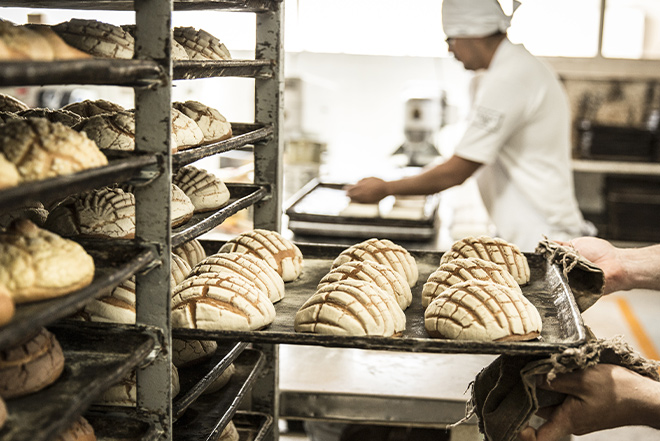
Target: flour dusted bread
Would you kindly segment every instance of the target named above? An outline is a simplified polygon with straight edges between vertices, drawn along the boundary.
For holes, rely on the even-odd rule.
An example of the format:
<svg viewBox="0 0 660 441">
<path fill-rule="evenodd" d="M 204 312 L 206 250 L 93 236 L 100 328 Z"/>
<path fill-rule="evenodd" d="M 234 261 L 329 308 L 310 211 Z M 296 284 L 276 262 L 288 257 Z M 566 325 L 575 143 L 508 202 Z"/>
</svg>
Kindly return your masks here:
<svg viewBox="0 0 660 441">
<path fill-rule="evenodd" d="M 181 188 L 174 184 L 171 184 L 171 221 L 172 227 L 177 227 L 182 225 L 189 221 L 193 216 L 195 207 L 190 199 Z"/>
<path fill-rule="evenodd" d="M 302 272 L 303 268 L 303 256 L 300 250 L 297 246 L 277 232 L 263 229 L 254 229 L 254 230 L 243 233 L 232 239 L 226 243 L 220 248 L 219 252 L 235 252 L 252 254 L 263 259 L 280 274 L 284 282 L 292 281 L 298 278 Z"/>
<path fill-rule="evenodd" d="M 15 306 L 11 294 L 7 288 L 0 284 L 0 326 L 3 326 L 10 322 L 14 315 L 15 311 Z"/>
<path fill-rule="evenodd" d="M 85 134 L 89 139 L 93 140 L 100 149 L 104 149 L 124 151 L 131 151 L 135 150 L 135 118 L 133 113 L 126 111 L 121 112 L 107 113 L 103 113 L 86 118 L 77 124 L 73 126 L 73 129 Z"/>
<path fill-rule="evenodd" d="M 251 254 L 234 252 L 232 253 L 219 253 L 209 256 L 196 265 L 190 272 L 190 277 L 202 275 L 209 273 L 216 273 L 229 272 L 237 274 L 253 282 L 259 290 L 266 294 L 273 303 L 280 301 L 285 296 L 285 289 L 283 280 L 281 276 L 261 258 Z"/>
<path fill-rule="evenodd" d="M 224 44 L 218 39 L 209 33 L 203 30 L 198 30 L 192 27 L 175 27 L 173 30 L 173 37 L 178 43 L 182 45 L 188 54 L 190 60 L 231 60 L 231 55 Z"/>
<path fill-rule="evenodd" d="M 417 264 L 413 256 L 404 248 L 386 239 L 381 239 L 373 238 L 351 246 L 343 251 L 332 263 L 332 269 L 338 267 L 347 262 L 355 260 L 359 261 L 366 260 L 370 260 L 388 266 L 406 278 L 407 281 L 411 288 L 416 284 L 419 276 Z"/>
<path fill-rule="evenodd" d="M 455 242 L 449 250 L 442 255 L 440 262 L 441 265 L 453 259 L 469 257 L 475 257 L 494 262 L 509 271 L 519 285 L 524 285 L 528 283 L 530 279 L 530 270 L 529 265 L 525 256 L 516 245 L 499 238 L 494 238 L 486 236 L 480 236 L 478 237 L 467 237 Z"/>
<path fill-rule="evenodd" d="M 134 370 L 115 384 L 104 391 L 95 402 L 95 404 L 116 406 L 125 407 L 135 407 L 137 403 L 137 392 L 136 371 Z M 172 364 L 171 371 L 171 396 L 174 397 L 180 392 L 180 385 L 178 369 Z"/>
<path fill-rule="evenodd" d="M 219 209 L 229 201 L 230 197 L 230 193 L 223 181 L 207 171 L 191 166 L 185 166 L 178 170 L 176 174 L 172 177 L 172 182 L 181 188 L 190 199 L 194 207 L 194 212 L 205 212 Z"/>
<path fill-rule="evenodd" d="M 175 254 L 182 258 L 189 264 L 191 268 L 196 266 L 199 262 L 206 258 L 206 254 L 204 249 L 201 243 L 196 239 L 192 239 L 192 240 L 185 242 L 172 250 L 174 254 Z"/>
<path fill-rule="evenodd" d="M 97 439 L 93 428 L 84 417 L 80 416 L 77 420 L 72 423 L 69 427 L 59 434 L 55 441 L 94 441 Z"/>
<path fill-rule="evenodd" d="M 91 168 L 107 165 L 107 158 L 103 155 L 94 142 L 74 130 L 59 123 L 54 123 L 42 118 L 32 118 L 30 119 L 9 121 L 0 126 L 0 150 L 10 162 L 16 166 L 22 181 L 31 181 L 64 175 Z"/>
<path fill-rule="evenodd" d="M 61 296 L 89 285 L 93 279 L 95 268 L 93 260 L 79 244 L 38 227 L 28 220 L 21 219 L 13 223 L 7 231 L 0 233 L 0 283 L 8 289 L 17 304 Z"/>
<path fill-rule="evenodd" d="M 20 100 L 10 95 L 0 93 L 0 111 L 7 112 L 15 113 L 26 110 L 31 109 L 28 105 Z"/>
<path fill-rule="evenodd" d="M 423 287 L 422 294 L 422 304 L 425 308 L 434 298 L 453 285 L 459 283 L 474 279 L 501 284 L 515 290 L 520 291 L 520 287 L 509 271 L 494 262 L 472 257 L 467 258 L 460 258 L 454 259 L 440 265 L 439 268 L 430 275 Z"/>
<path fill-rule="evenodd" d="M 199 363 L 213 355 L 217 348 L 217 342 L 212 340 L 192 340 L 172 339 L 172 363 L 178 368 L 191 366 Z"/>
<path fill-rule="evenodd" d="M 425 327 L 430 336 L 449 339 L 488 341 L 513 341 L 530 340 L 538 337 L 542 329 L 541 319 L 537 309 L 520 292 L 506 286 L 480 280 L 469 280 L 452 286 L 434 299 L 426 308 L 424 318 Z"/>
<path fill-rule="evenodd" d="M 127 110 L 119 105 L 110 101 L 102 99 L 90 100 L 89 99 L 68 104 L 59 109 L 69 111 L 78 115 L 82 118 L 89 118 L 97 115 L 109 113 L 123 112 Z"/>
<path fill-rule="evenodd" d="M 5 154 L 0 153 L 0 189 L 8 188 L 17 185 L 20 181 L 20 176 L 18 171 L 15 165 L 6 159 Z"/>
<path fill-rule="evenodd" d="M 39 24 L 26 24 L 24 27 L 37 34 L 45 40 L 52 52 L 53 60 L 61 60 L 80 59 L 91 58 L 90 55 L 75 48 L 67 44 L 49 25 Z"/>
<path fill-rule="evenodd" d="M 191 268 L 187 261 L 178 255 L 172 252 L 171 257 L 171 276 L 170 281 L 172 290 L 180 283 L 187 278 L 191 271 Z"/>
<path fill-rule="evenodd" d="M 45 225 L 46 228 L 66 237 L 78 236 L 82 237 L 116 239 L 124 239 L 133 238 L 135 234 L 135 199 L 132 193 L 128 193 L 119 188 L 105 187 L 67 198 L 51 211 Z"/>
<path fill-rule="evenodd" d="M 198 329 L 251 331 L 261 329 L 272 323 L 275 317 L 275 311 L 272 303 L 265 294 L 258 289 L 254 284 L 241 276 L 225 272 L 192 277 L 179 284 L 173 293 L 171 321 L 173 327 Z"/>
<path fill-rule="evenodd" d="M 7 399 L 21 397 L 39 391 L 55 382 L 62 373 L 64 366 L 64 356 L 59 343 L 54 335 L 42 327 L 38 332 L 30 336 L 24 341 L 11 347 L 2 349 L 0 353 L 0 397 Z"/>
<path fill-rule="evenodd" d="M 318 285 L 317 290 L 329 283 L 336 282 L 341 280 L 350 279 L 362 280 L 373 283 L 396 299 L 399 306 L 404 310 L 412 303 L 412 295 L 410 287 L 404 277 L 387 266 L 368 260 L 363 261 L 350 261 L 339 266 L 333 269 L 322 278 Z"/>
<path fill-rule="evenodd" d="M 179 44 L 174 38 L 171 42 L 172 46 L 171 50 L 171 54 L 172 60 L 188 60 L 189 57 L 183 46 Z M 135 39 L 135 35 L 136 25 L 121 25 L 121 28 L 130 34 Z"/>
<path fill-rule="evenodd" d="M 51 27 L 67 44 L 79 50 L 95 57 L 129 59 L 133 58 L 134 50 L 134 38 L 127 32 L 120 27 L 90 19 L 74 19 Z"/>
<path fill-rule="evenodd" d="M 47 40 L 39 33 L 32 30 L 25 26 L 20 26 L 6 20 L 0 20 L 0 36 L 4 49 L 1 60 L 21 60 L 44 61 L 51 61 L 55 59 L 53 49 Z"/>
<path fill-rule="evenodd" d="M 44 225 L 48 215 L 48 212 L 42 203 L 28 200 L 23 204 L 16 207 L 9 211 L 0 214 L 0 229 L 4 230 L 15 221 L 19 219 L 26 219 L 31 221 L 36 225 L 40 227 Z"/>
<path fill-rule="evenodd" d="M 68 127 L 72 127 L 81 122 L 82 118 L 78 115 L 72 112 L 60 109 L 61 110 L 55 110 L 43 108 L 31 108 L 33 109 L 24 110 L 17 113 L 18 116 L 25 118 L 44 118 L 54 123 L 60 123 Z"/>
<path fill-rule="evenodd" d="M 172 139 L 178 150 L 184 150 L 201 144 L 204 140 L 204 136 L 200 128 L 195 121 L 181 112 L 177 108 L 172 108 L 171 122 L 172 128 Z"/>
<path fill-rule="evenodd" d="M 218 142 L 230 138 L 232 134 L 231 124 L 226 119 L 219 111 L 203 104 L 197 101 L 190 100 L 183 102 L 174 102 L 172 106 L 196 122 L 203 134 L 204 142 Z"/>
</svg>

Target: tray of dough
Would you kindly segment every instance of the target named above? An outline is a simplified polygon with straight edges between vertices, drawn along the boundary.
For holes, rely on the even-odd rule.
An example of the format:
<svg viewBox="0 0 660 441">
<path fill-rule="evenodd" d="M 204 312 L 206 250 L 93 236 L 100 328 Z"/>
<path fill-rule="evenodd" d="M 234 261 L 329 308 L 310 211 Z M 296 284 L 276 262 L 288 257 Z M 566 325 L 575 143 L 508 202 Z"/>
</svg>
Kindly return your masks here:
<svg viewBox="0 0 660 441">
<path fill-rule="evenodd" d="M 388 196 L 377 204 L 361 204 L 350 201 L 343 188 L 345 184 L 319 182 L 318 180 L 313 180 L 294 195 L 286 211 L 289 219 L 288 228 L 295 233 L 304 236 L 332 236 L 357 238 L 386 237 L 395 240 L 428 240 L 433 238 L 436 232 L 437 212 L 439 201 L 439 195 L 425 196 Z"/>
<path fill-rule="evenodd" d="M 542 255 L 534 253 L 524 253 L 530 268 L 530 282 L 522 287 L 523 294 L 538 310 L 542 323 L 542 330 L 539 338 L 527 341 L 488 341 L 456 340 L 430 337 L 424 325 L 424 307 L 422 303 L 422 288 L 431 273 L 438 268 L 442 252 L 408 250 L 415 259 L 419 272 L 418 282 L 412 287 L 412 304 L 404 311 L 406 319 L 405 329 L 399 337 L 361 336 L 343 336 L 296 332 L 293 327 L 296 314 L 303 304 L 315 293 L 318 283 L 331 268 L 333 261 L 346 247 L 339 245 L 311 244 L 297 243 L 304 257 L 304 267 L 301 276 L 296 280 L 285 283 L 285 298 L 274 304 L 276 315 L 273 323 L 262 329 L 254 331 L 212 331 L 196 329 L 173 329 L 173 336 L 177 338 L 221 339 L 225 338 L 245 342 L 312 345 L 382 350 L 446 353 L 472 353 L 530 355 L 554 353 L 569 347 L 579 346 L 586 341 L 586 333 L 582 318 L 566 278 L 559 267 L 547 262 Z M 208 241 L 203 243 L 208 255 L 217 252 L 223 243 Z"/>
</svg>

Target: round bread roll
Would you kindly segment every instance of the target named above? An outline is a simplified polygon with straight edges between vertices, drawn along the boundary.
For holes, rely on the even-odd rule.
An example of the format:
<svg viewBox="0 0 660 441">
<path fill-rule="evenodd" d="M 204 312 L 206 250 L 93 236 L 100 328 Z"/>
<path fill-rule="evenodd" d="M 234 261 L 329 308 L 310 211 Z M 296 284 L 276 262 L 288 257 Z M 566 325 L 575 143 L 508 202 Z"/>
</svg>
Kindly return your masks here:
<svg viewBox="0 0 660 441">
<path fill-rule="evenodd" d="M 134 114 L 128 111 L 122 111 L 111 113 L 103 113 L 82 119 L 79 123 L 73 126 L 73 129 L 86 135 L 89 139 L 93 140 L 100 149 L 104 149 L 124 151 L 131 151 L 135 150 L 135 118 Z"/>
<path fill-rule="evenodd" d="M 235 366 L 232 362 L 214 381 L 212 381 L 209 385 L 201 394 L 211 394 L 218 391 L 226 386 L 229 382 L 234 374 L 236 370 Z"/>
<path fill-rule="evenodd" d="M 83 59 L 92 57 L 88 54 L 78 50 L 68 45 L 49 25 L 39 24 L 26 24 L 24 27 L 40 35 L 46 41 L 52 52 L 54 60 Z"/>
<path fill-rule="evenodd" d="M 491 261 L 487 261 L 479 258 L 470 257 L 468 258 L 457 258 L 450 261 L 439 266 L 439 268 L 430 275 L 423 287 L 422 294 L 422 304 L 425 308 L 431 301 L 445 290 L 455 284 L 474 279 L 486 281 L 501 284 L 515 290 L 520 291 L 520 287 L 513 277 L 510 272 L 505 269 L 501 266 Z"/>
<path fill-rule="evenodd" d="M 24 204 L 5 213 L 0 214 L 0 229 L 5 229 L 18 219 L 25 219 L 29 220 L 39 227 L 43 227 L 48 216 L 48 212 L 42 203 L 28 200 Z"/>
<path fill-rule="evenodd" d="M 0 189 L 12 187 L 17 185 L 20 181 L 20 176 L 18 171 L 16 167 L 12 162 L 8 161 L 4 155 L 0 151 Z"/>
<path fill-rule="evenodd" d="M 192 217 L 194 213 L 195 207 L 190 199 L 181 188 L 174 184 L 171 184 L 172 193 L 171 196 L 171 222 L 173 228 L 180 226 L 188 222 Z"/>
<path fill-rule="evenodd" d="M 24 120 L 27 118 L 18 115 L 18 114 L 10 112 L 4 111 L 0 111 L 0 124 L 3 124 L 9 121 L 16 120 Z"/>
<path fill-rule="evenodd" d="M 321 334 L 362 336 L 366 335 L 381 336 L 399 336 L 405 329 L 405 315 L 392 296 L 388 294 L 371 282 L 353 279 L 347 279 L 336 282 L 330 283 L 322 287 L 304 303 L 296 314 L 294 321 L 294 331 L 299 332 L 305 332 Z"/>
<path fill-rule="evenodd" d="M 36 335 L 31 336 L 28 340 L 14 346 L 0 351 L 0 398 L 9 399 L 24 396 L 38 391 L 54 383 L 62 373 L 64 366 L 64 356 L 61 348 L 54 335 L 43 327 Z"/>
<path fill-rule="evenodd" d="M 29 302 L 61 296 L 89 285 L 93 279 L 95 270 L 94 259 L 78 244 L 38 227 L 28 220 L 22 219 L 13 223 L 7 231 L 0 234 L 0 283 L 9 290 L 15 303 Z"/>
<path fill-rule="evenodd" d="M 103 155 L 94 142 L 74 130 L 59 123 L 54 123 L 42 118 L 31 118 L 23 120 L 13 120 L 5 123 L 0 134 L 0 150 L 10 162 L 14 163 L 23 181 L 31 181 L 64 175 L 91 168 L 107 165 L 107 158 Z"/>
<path fill-rule="evenodd" d="M 181 188 L 190 199 L 194 207 L 194 212 L 205 212 L 219 209 L 227 203 L 230 198 L 230 194 L 224 182 L 211 173 L 193 166 L 187 166 L 179 169 L 172 179 L 172 182 Z"/>
<path fill-rule="evenodd" d="M 6 20 L 0 20 L 0 39 L 9 51 L 11 55 L 8 59 L 21 60 L 46 61 L 51 61 L 55 59 L 53 50 L 47 40 L 41 34 L 26 27 L 17 25 Z"/>
<path fill-rule="evenodd" d="M 272 323 L 275 317 L 275 311 L 272 303 L 265 294 L 258 289 L 254 284 L 243 277 L 233 273 L 225 272 L 192 277 L 179 284 L 173 292 L 171 322 L 173 328 L 187 328 L 196 329 L 249 331 L 261 329 Z"/>
<path fill-rule="evenodd" d="M 134 54 L 134 40 L 132 36 L 120 27 L 94 20 L 84 19 L 74 19 L 51 27 L 65 42 L 71 46 L 95 57 L 110 58 L 132 59 Z"/>
<path fill-rule="evenodd" d="M 254 230 L 242 233 L 236 237 L 227 242 L 220 248 L 219 253 L 230 252 L 235 252 L 252 254 L 263 259 L 274 269 L 275 269 L 285 282 L 293 281 L 299 277 L 303 269 L 303 255 L 298 247 L 278 233 L 274 231 L 259 229 Z"/>
<path fill-rule="evenodd" d="M 0 430 L 3 427 L 7 419 L 8 413 L 7 415 L 7 410 L 6 405 L 3 399 L 1 397 L 0 399 Z"/>
<path fill-rule="evenodd" d="M 217 253 L 206 258 L 196 265 L 190 272 L 190 277 L 204 275 L 208 273 L 212 273 L 231 272 L 239 275 L 254 283 L 257 288 L 268 296 L 272 303 L 280 301 L 285 296 L 285 289 L 282 277 L 262 259 L 251 254 L 250 253 Z"/>
<path fill-rule="evenodd" d="M 172 253 L 171 256 L 171 279 L 170 277 L 172 291 L 180 283 L 187 278 L 191 271 L 191 268 L 187 261 L 182 258 L 174 253 Z"/>
<path fill-rule="evenodd" d="M 136 371 L 134 370 L 118 382 L 104 391 L 95 402 L 95 404 L 128 407 L 135 407 L 137 403 L 137 394 Z M 175 397 L 180 391 L 180 384 L 178 371 L 175 365 L 171 365 L 171 379 L 172 397 Z"/>
<path fill-rule="evenodd" d="M 223 43 L 214 36 L 203 30 L 197 30 L 192 27 L 175 27 L 173 30 L 173 37 L 178 43 L 182 45 L 188 54 L 190 60 L 231 60 L 231 55 Z"/>
<path fill-rule="evenodd" d="M 455 242 L 450 249 L 442 255 L 440 262 L 441 265 L 457 258 L 475 257 L 494 262 L 509 271 L 519 285 L 524 285 L 528 283 L 530 279 L 530 270 L 529 265 L 525 256 L 516 245 L 499 238 L 494 238 L 486 236 L 481 236 L 477 237 L 467 237 Z"/>
<path fill-rule="evenodd" d="M 82 121 L 82 118 L 78 115 L 72 112 L 60 109 L 61 110 L 55 110 L 44 108 L 34 108 L 18 112 L 17 115 L 26 118 L 43 118 L 54 123 L 60 123 L 68 127 L 72 127 Z"/>
<path fill-rule="evenodd" d="M 171 134 L 178 151 L 184 150 L 202 144 L 204 140 L 204 136 L 201 129 L 194 120 L 187 116 L 176 108 L 172 108 L 172 114 L 171 118 L 172 130 Z"/>
<path fill-rule="evenodd" d="M 317 287 L 317 290 L 326 284 L 350 278 L 374 283 L 380 288 L 395 298 L 399 306 L 404 310 L 412 303 L 412 295 L 410 287 L 404 277 L 387 266 L 368 260 L 362 261 L 350 261 L 333 269 L 322 278 Z"/>
<path fill-rule="evenodd" d="M 87 99 L 82 101 L 68 104 L 60 109 L 74 113 L 78 115 L 82 118 L 88 118 L 102 114 L 122 112 L 126 111 L 125 108 L 115 103 L 102 99 L 91 100 Z"/>
<path fill-rule="evenodd" d="M 206 254 L 204 249 L 201 243 L 197 239 L 193 239 L 186 242 L 173 249 L 173 253 L 177 255 L 183 259 L 189 264 L 191 268 L 195 267 L 199 262 L 206 258 Z"/>
<path fill-rule="evenodd" d="M 6 94 L 0 93 L 0 111 L 7 112 L 15 113 L 26 110 L 30 109 L 30 106 L 16 98 L 12 96 Z"/>
<path fill-rule="evenodd" d="M 171 56 L 172 60 L 189 60 L 189 57 L 183 46 L 179 44 L 176 40 L 172 39 L 171 43 L 172 45 L 171 52 Z M 133 37 L 135 38 L 135 34 L 136 26 L 134 25 L 121 25 L 121 28 L 127 32 Z"/>
<path fill-rule="evenodd" d="M 404 248 L 386 239 L 381 239 L 373 238 L 351 246 L 343 251 L 332 263 L 332 270 L 350 261 L 357 261 L 370 260 L 389 267 L 400 274 L 405 277 L 410 287 L 412 287 L 417 283 L 418 277 L 418 268 L 414 257 Z"/>
<path fill-rule="evenodd" d="M 212 340 L 192 340 L 172 339 L 172 363 L 178 368 L 191 366 L 199 363 L 213 355 L 217 348 L 217 342 Z"/>
<path fill-rule="evenodd" d="M 0 285 L 0 326 L 3 326 L 9 323 L 13 317 L 15 312 L 15 305 L 10 292 L 4 285 Z"/>
<path fill-rule="evenodd" d="M 226 119 L 219 111 L 196 101 L 189 100 L 184 102 L 174 102 L 173 107 L 195 121 L 203 133 L 204 141 L 209 142 L 218 142 L 230 138 L 232 134 L 231 124 Z"/>
<path fill-rule="evenodd" d="M 96 441 L 96 437 L 93 428 L 84 417 L 80 416 L 77 420 L 56 438 L 55 441 Z"/>
<path fill-rule="evenodd" d="M 426 309 L 424 317 L 425 328 L 430 336 L 449 339 L 485 341 L 518 341 L 535 339 L 540 335 L 542 327 L 541 319 L 537 309 L 518 291 L 503 285 L 474 279 L 454 285 L 432 300 Z"/>
</svg>

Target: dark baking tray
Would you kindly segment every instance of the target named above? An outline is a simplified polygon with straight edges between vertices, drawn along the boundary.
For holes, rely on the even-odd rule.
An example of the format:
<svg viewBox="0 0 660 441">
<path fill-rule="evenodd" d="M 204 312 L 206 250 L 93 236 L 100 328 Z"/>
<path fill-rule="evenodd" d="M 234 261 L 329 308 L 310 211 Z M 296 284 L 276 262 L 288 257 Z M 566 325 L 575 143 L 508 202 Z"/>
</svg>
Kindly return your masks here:
<svg viewBox="0 0 660 441">
<path fill-rule="evenodd" d="M 49 327 L 61 345 L 65 359 L 64 371 L 55 383 L 40 391 L 20 398 L 7 400 L 8 420 L 0 432 L 0 440 L 23 441 L 51 441 L 87 409 L 100 393 L 125 376 L 147 357 L 155 346 L 153 335 L 145 331 L 145 328 L 114 325 L 67 323 Z"/>
<path fill-rule="evenodd" d="M 263 330 L 247 332 L 231 331 L 175 330 L 179 337 L 215 339 L 221 337 L 250 342 L 313 345 L 403 351 L 450 353 L 524 354 L 530 355 L 552 353 L 581 344 L 587 339 L 582 319 L 567 281 L 559 267 L 550 264 L 539 254 L 525 253 L 531 268 L 531 282 L 522 288 L 525 295 L 538 309 L 543 321 L 543 329 L 540 339 L 522 342 L 497 342 L 465 341 L 430 338 L 425 330 L 421 300 L 421 290 L 428 277 L 438 266 L 442 252 L 436 252 L 409 250 L 419 266 L 419 280 L 413 291 L 413 302 L 405 312 L 407 321 L 406 329 L 401 337 L 351 337 L 297 333 L 293 329 L 295 314 L 301 306 L 315 291 L 318 282 L 329 270 L 334 259 L 346 247 L 333 245 L 301 244 L 299 246 L 304 256 L 304 271 L 299 279 L 286 284 L 286 293 L 284 299 L 275 304 L 276 317 L 273 323 Z M 207 243 L 208 249 L 214 247 Z"/>
<path fill-rule="evenodd" d="M 213 394 L 203 395 L 198 398 L 187 408 L 185 412 L 173 425 L 173 439 L 180 441 L 214 441 L 234 416 L 239 406 L 256 379 L 264 363 L 264 355 L 259 351 L 251 349 L 245 349 L 234 362 L 236 370 L 226 386 Z"/>
<path fill-rule="evenodd" d="M 62 297 L 29 303 L 17 305 L 15 314 L 10 323 L 0 328 L 0 348 L 6 347 L 19 340 L 34 330 L 74 313 L 81 308 L 91 299 L 106 296 L 121 282 L 147 266 L 156 258 L 155 251 L 140 245 L 133 241 L 123 240 L 112 241 L 90 240 L 80 242 L 86 250 L 94 259 L 96 268 L 94 278 L 91 284 L 86 287 Z"/>
<path fill-rule="evenodd" d="M 149 422 L 147 418 L 141 419 L 139 414 L 134 408 L 125 408 L 120 412 L 115 410 L 111 412 L 93 410 L 86 412 L 83 416 L 90 424 L 94 428 L 95 436 L 97 441 L 156 441 L 161 439 L 160 431 L 156 429 L 154 424 Z"/>
<path fill-rule="evenodd" d="M 273 418 L 271 415 L 256 412 L 238 411 L 232 420 L 239 434 L 240 441 L 259 441 L 263 440 L 272 428 Z"/>
</svg>

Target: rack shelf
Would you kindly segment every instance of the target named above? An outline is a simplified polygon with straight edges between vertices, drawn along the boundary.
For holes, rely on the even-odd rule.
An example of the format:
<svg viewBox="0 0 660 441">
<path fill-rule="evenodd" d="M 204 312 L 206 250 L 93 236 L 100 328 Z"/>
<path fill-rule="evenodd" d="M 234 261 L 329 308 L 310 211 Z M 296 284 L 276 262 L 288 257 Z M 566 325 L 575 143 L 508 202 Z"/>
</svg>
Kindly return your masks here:
<svg viewBox="0 0 660 441">
<path fill-rule="evenodd" d="M 282 0 L 173 0 L 174 10 L 186 11 L 189 10 L 198 10 L 215 9 L 240 12 L 264 12 L 272 9 L 272 4 L 277 3 Z M 134 10 L 134 0 L 96 0 L 92 2 L 81 0 L 34 0 L 29 2 L 30 7 L 57 9 L 103 10 Z M 0 6 L 25 7 L 26 3 L 21 0 L 1 0 Z"/>
</svg>

